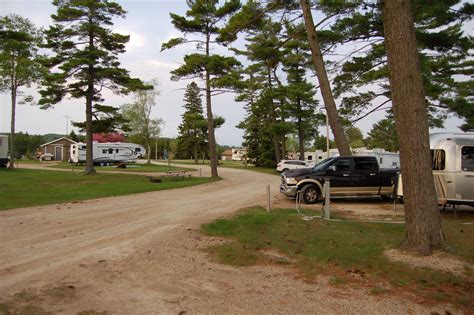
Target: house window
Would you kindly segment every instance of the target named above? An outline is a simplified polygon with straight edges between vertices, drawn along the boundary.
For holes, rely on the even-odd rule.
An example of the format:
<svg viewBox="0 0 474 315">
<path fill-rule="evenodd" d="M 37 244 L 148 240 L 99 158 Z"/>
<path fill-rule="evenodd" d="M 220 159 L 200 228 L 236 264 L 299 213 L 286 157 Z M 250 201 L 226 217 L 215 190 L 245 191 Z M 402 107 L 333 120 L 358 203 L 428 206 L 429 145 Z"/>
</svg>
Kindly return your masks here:
<svg viewBox="0 0 474 315">
<path fill-rule="evenodd" d="M 464 171 L 474 171 L 474 146 L 463 146 L 461 150 L 461 169 Z"/>
<path fill-rule="evenodd" d="M 432 165 L 432 170 L 444 170 L 445 168 L 445 151 L 440 149 L 435 149 L 433 150 L 429 150 L 431 151 Z"/>
</svg>

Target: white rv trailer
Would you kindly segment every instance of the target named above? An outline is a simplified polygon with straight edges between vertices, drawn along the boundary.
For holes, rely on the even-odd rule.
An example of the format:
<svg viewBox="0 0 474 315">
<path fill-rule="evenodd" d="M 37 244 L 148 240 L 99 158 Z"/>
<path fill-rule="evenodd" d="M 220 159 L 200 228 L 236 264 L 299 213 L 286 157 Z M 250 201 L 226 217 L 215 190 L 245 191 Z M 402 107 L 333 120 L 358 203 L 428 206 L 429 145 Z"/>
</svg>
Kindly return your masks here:
<svg viewBox="0 0 474 315">
<path fill-rule="evenodd" d="M 124 162 L 133 162 L 142 157 L 147 153 L 144 147 L 140 145 L 132 143 L 111 142 L 105 143 L 99 143 L 95 140 L 93 143 L 93 160 L 94 164 L 106 164 Z M 71 144 L 70 162 L 75 163 L 84 163 L 86 160 L 86 144 L 84 143 Z"/>
<path fill-rule="evenodd" d="M 430 146 L 432 157 L 432 164 L 433 172 L 439 204 L 463 204 L 474 205 L 474 133 L 469 132 L 467 133 L 437 133 L 430 135 Z M 399 175 L 396 193 L 398 198 L 403 197 L 403 190 L 401 178 Z"/>
<path fill-rule="evenodd" d="M 400 158 L 398 152 L 393 152 L 385 151 L 384 149 L 380 148 L 368 149 L 363 147 L 354 149 L 354 155 L 363 156 L 374 156 L 377 160 L 380 168 L 400 168 Z"/>
<path fill-rule="evenodd" d="M 9 145 L 8 140 L 8 136 L 4 135 L 0 135 L 0 167 L 5 167 L 8 163 L 9 162 L 8 151 Z"/>
</svg>

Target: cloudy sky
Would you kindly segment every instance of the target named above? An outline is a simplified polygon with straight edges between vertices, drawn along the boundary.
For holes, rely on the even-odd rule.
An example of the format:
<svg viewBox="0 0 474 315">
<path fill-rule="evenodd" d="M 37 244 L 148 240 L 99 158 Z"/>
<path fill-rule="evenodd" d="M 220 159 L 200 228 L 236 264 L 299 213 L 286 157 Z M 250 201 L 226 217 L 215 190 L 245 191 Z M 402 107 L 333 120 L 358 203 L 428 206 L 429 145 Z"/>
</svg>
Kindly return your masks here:
<svg viewBox="0 0 474 315">
<path fill-rule="evenodd" d="M 181 34 L 171 25 L 169 14 L 171 12 L 184 15 L 187 7 L 185 0 L 124 0 L 118 1 L 128 13 L 125 19 L 117 19 L 113 27 L 114 31 L 130 35 L 130 41 L 127 47 L 127 52 L 119 57 L 123 67 L 129 70 L 132 76 L 147 80 L 158 78 L 160 85 L 159 89 L 161 93 L 156 100 L 157 104 L 152 114 L 165 120 L 165 125 L 162 131 L 162 136 L 174 138 L 177 134 L 177 128 L 181 120 L 184 88 L 190 81 L 171 82 L 169 72 L 180 65 L 185 54 L 193 51 L 193 46 L 176 48 L 160 53 L 161 44 Z M 41 134 L 52 133 L 64 134 L 66 130 L 71 131 L 70 121 L 81 121 L 85 120 L 84 100 L 70 99 L 62 102 L 50 110 L 42 110 L 34 106 L 26 105 L 17 106 L 16 130 L 33 134 Z M 243 131 L 235 127 L 243 118 L 245 114 L 242 103 L 234 102 L 232 94 L 218 96 L 213 99 L 213 110 L 215 114 L 223 116 L 226 120 L 226 124 L 216 132 L 217 143 L 231 145 L 241 145 Z M 0 0 L 0 15 L 15 13 L 28 18 L 39 27 L 46 27 L 51 24 L 50 15 L 56 10 L 49 0 Z M 10 128 L 11 107 L 8 94 L 0 94 L 0 132 L 8 132 Z M 105 93 L 106 104 L 118 107 L 123 104 L 131 101 L 131 97 L 114 95 L 110 93 Z M 372 124 L 383 117 L 383 113 L 371 116 L 361 121 L 356 125 L 366 133 L 371 129 Z M 456 126 L 461 124 L 460 119 L 450 118 L 445 125 L 447 131 L 459 131 Z M 33 95 L 38 99 L 37 93 L 33 89 L 24 91 Z"/>
</svg>

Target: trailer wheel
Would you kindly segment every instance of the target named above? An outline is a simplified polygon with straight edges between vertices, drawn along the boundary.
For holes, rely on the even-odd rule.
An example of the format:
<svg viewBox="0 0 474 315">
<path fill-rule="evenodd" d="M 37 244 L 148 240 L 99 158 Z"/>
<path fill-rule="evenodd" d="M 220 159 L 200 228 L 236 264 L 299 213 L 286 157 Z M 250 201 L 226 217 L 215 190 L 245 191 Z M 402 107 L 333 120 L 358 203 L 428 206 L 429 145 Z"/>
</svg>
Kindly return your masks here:
<svg viewBox="0 0 474 315">
<path fill-rule="evenodd" d="M 318 201 L 320 193 L 317 186 L 313 184 L 308 184 L 304 186 L 301 190 L 303 202 L 306 204 L 314 204 Z"/>
</svg>

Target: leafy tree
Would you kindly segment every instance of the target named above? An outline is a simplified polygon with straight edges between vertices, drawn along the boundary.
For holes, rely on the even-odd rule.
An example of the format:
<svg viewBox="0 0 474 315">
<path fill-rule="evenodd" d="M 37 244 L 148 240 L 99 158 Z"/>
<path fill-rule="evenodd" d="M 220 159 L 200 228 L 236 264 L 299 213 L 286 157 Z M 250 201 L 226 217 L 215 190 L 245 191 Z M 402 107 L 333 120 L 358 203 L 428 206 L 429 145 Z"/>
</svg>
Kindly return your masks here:
<svg viewBox="0 0 474 315">
<path fill-rule="evenodd" d="M 29 87 L 34 83 L 39 81 L 43 69 L 39 62 L 38 45 L 42 39 L 39 31 L 35 27 L 31 21 L 16 14 L 11 14 L 0 18 L 0 92 L 9 92 L 11 97 L 11 120 L 10 149 L 11 153 L 10 168 L 14 168 L 14 160 L 17 155 L 17 151 L 15 137 L 15 131 L 16 109 L 17 103 L 27 103 L 32 101 L 32 96 L 23 95 L 19 89 L 23 87 Z"/>
<path fill-rule="evenodd" d="M 92 151 L 93 117 L 93 108 L 103 104 L 102 89 L 108 89 L 117 93 L 126 94 L 131 91 L 148 88 L 139 79 L 131 78 L 128 71 L 120 66 L 117 55 L 125 51 L 125 45 L 129 40 L 129 36 L 113 33 L 111 29 L 113 19 L 117 17 L 125 17 L 125 12 L 119 4 L 105 0 L 73 0 L 67 1 L 53 0 L 53 5 L 57 6 L 57 13 L 52 15 L 53 23 L 45 32 L 46 36 L 45 48 L 50 48 L 54 54 L 44 62 L 51 69 L 56 69 L 46 76 L 43 84 L 44 88 L 40 92 L 42 98 L 39 103 L 46 108 L 61 101 L 68 95 L 74 98 L 85 98 L 86 112 L 86 121 L 85 125 L 87 146 L 85 174 L 95 174 Z"/>
<path fill-rule="evenodd" d="M 373 125 L 371 130 L 368 134 L 367 143 L 370 148 L 382 148 L 388 151 L 392 152 L 396 152 L 399 150 L 396 132 L 395 123 L 393 118 L 386 118 L 381 120 Z"/>
<path fill-rule="evenodd" d="M 125 139 L 124 135 L 119 133 L 94 133 L 93 136 L 93 141 L 96 141 L 100 143 L 111 142 L 123 142 Z"/>
<path fill-rule="evenodd" d="M 382 4 L 384 28 L 389 70 L 389 75 L 397 134 L 399 140 L 400 150 L 401 171 L 403 176 L 404 204 L 406 227 L 406 235 L 405 244 L 407 248 L 423 255 L 430 255 L 434 249 L 442 248 L 445 244 L 431 166 L 431 157 L 429 148 L 428 117 L 426 108 L 424 90 L 419 55 L 417 47 L 411 1 L 386 1 Z"/>
<path fill-rule="evenodd" d="M 150 90 L 140 90 L 134 93 L 134 97 L 135 101 L 133 103 L 122 105 L 122 111 L 123 115 L 128 122 L 129 120 L 130 130 L 129 134 L 140 140 L 138 141 L 146 146 L 148 155 L 148 163 L 151 163 L 151 155 L 152 137 L 158 137 L 161 129 L 161 125 L 164 123 L 162 119 L 151 118 L 151 113 L 153 108 L 156 104 L 155 99 L 159 94 L 157 87 L 157 80 L 152 80 L 150 83 L 154 88 Z"/>
<path fill-rule="evenodd" d="M 225 2 L 222 6 L 218 7 L 218 0 L 188 0 L 187 2 L 189 9 L 186 13 L 186 17 L 175 14 L 170 14 L 174 26 L 184 34 L 196 34 L 198 38 L 188 39 L 183 37 L 171 39 L 170 41 L 162 45 L 162 51 L 186 43 L 197 43 L 196 49 L 200 52 L 187 55 L 184 58 L 184 64 L 177 69 L 171 72 L 173 80 L 196 78 L 204 79 L 205 84 L 206 108 L 207 118 L 209 151 L 211 162 L 211 177 L 218 177 L 217 166 L 218 164 L 216 143 L 214 129 L 214 120 L 211 101 L 213 93 L 222 93 L 226 87 L 232 86 L 236 78 L 233 70 L 241 64 L 234 57 L 226 57 L 215 54 L 211 54 L 211 45 L 219 44 L 222 39 L 219 35 L 219 32 L 224 29 L 223 25 L 224 21 L 237 11 L 241 5 L 239 0 L 230 0 Z"/>
</svg>

